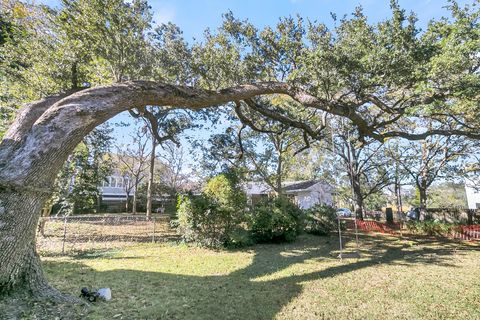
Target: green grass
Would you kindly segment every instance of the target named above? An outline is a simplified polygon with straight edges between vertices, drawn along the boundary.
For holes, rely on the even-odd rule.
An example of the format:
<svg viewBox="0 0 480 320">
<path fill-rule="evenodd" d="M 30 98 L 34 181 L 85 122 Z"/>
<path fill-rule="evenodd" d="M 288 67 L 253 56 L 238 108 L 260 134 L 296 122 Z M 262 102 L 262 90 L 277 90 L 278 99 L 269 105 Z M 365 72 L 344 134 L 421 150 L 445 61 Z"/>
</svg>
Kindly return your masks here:
<svg viewBox="0 0 480 320">
<path fill-rule="evenodd" d="M 95 251 L 79 256 L 62 257 L 54 256 L 43 256 L 44 269 L 50 282 L 64 292 L 77 295 L 83 286 L 112 288 L 113 299 L 108 302 L 98 302 L 89 308 L 52 305 L 43 303 L 31 304 L 23 316 L 27 319 L 54 319 L 55 313 L 62 319 L 206 319 L 480 319 L 480 245 L 452 241 L 406 240 L 383 236 L 362 236 L 360 240 L 362 258 L 342 261 L 336 258 L 338 245 L 336 237 L 328 238 L 303 235 L 295 243 L 285 244 L 258 245 L 245 250 L 227 251 L 216 251 L 175 244 L 144 244 L 107 251 Z M 348 246 L 353 249 L 354 243 L 349 241 Z"/>
</svg>

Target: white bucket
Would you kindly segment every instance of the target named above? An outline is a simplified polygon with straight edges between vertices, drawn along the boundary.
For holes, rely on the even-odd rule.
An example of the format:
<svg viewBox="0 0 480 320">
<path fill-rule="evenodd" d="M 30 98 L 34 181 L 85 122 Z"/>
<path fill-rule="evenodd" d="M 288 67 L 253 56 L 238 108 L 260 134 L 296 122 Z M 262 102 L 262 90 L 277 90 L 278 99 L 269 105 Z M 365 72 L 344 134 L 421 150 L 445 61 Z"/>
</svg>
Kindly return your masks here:
<svg viewBox="0 0 480 320">
<path fill-rule="evenodd" d="M 98 290 L 99 297 L 107 301 L 111 300 L 111 292 L 110 288 L 102 288 Z"/>
</svg>

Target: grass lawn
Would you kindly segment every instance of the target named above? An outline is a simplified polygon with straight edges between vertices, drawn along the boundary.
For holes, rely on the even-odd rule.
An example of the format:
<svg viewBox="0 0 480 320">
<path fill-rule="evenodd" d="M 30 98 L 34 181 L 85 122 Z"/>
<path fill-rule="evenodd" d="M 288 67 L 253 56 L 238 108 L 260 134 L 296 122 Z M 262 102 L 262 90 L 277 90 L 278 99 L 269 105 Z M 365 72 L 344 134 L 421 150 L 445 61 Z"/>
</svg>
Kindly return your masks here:
<svg viewBox="0 0 480 320">
<path fill-rule="evenodd" d="M 95 251 L 79 256 L 60 257 L 47 255 L 42 257 L 45 271 L 51 283 L 64 292 L 78 295 L 82 286 L 111 288 L 113 299 L 108 302 L 98 302 L 89 307 L 76 307 L 30 302 L 20 319 L 62 319 L 315 319 L 480 319 L 480 244 L 447 241 L 419 240 L 405 240 L 379 235 L 361 235 L 361 259 L 342 260 L 336 258 L 338 243 L 335 237 L 328 238 L 303 235 L 294 243 L 277 245 L 273 244 L 258 245 L 247 249 L 231 251 L 215 251 L 170 243 L 137 245 L 105 251 Z M 351 240 L 347 245 L 353 249 L 354 244 Z M 17 302 L 19 306 L 28 302 Z"/>
</svg>

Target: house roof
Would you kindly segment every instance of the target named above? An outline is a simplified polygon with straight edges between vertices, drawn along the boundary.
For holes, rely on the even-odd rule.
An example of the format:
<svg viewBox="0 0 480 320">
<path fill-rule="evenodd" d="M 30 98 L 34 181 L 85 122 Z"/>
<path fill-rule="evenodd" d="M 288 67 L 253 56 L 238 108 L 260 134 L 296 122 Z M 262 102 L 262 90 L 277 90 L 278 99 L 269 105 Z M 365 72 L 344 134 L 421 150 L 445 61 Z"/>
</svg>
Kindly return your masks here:
<svg viewBox="0 0 480 320">
<path fill-rule="evenodd" d="M 283 183 L 283 190 L 288 193 L 289 192 L 296 192 L 306 190 L 311 187 L 319 183 L 327 184 L 320 180 L 308 180 L 306 181 L 289 181 Z M 244 187 L 247 194 L 268 194 L 272 192 L 272 188 L 263 182 L 247 182 Z"/>
<path fill-rule="evenodd" d="M 262 182 L 249 182 L 244 185 L 244 189 L 247 194 L 267 194 L 271 192 L 272 190 L 266 183 Z"/>
<path fill-rule="evenodd" d="M 294 191 L 303 190 L 307 189 L 320 182 L 319 180 L 309 180 L 307 181 L 296 181 L 289 184 L 287 184 L 283 187 L 284 191 Z"/>
</svg>

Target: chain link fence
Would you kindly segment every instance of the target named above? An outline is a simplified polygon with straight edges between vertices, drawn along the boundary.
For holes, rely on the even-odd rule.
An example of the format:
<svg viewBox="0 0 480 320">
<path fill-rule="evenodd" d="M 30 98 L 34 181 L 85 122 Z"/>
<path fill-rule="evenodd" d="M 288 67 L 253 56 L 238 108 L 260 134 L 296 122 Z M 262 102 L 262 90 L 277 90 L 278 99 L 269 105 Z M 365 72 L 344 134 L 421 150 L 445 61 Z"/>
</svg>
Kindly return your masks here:
<svg viewBox="0 0 480 320">
<path fill-rule="evenodd" d="M 178 240 L 175 230 L 170 227 L 168 216 L 155 216 L 149 219 L 142 215 L 84 215 L 80 216 L 58 216 L 42 218 L 39 224 L 37 239 L 37 249 L 40 253 L 47 252 L 50 254 L 64 254 L 79 253 L 92 250 L 118 248 L 127 245 L 138 243 L 157 242 L 174 241 Z"/>
</svg>

